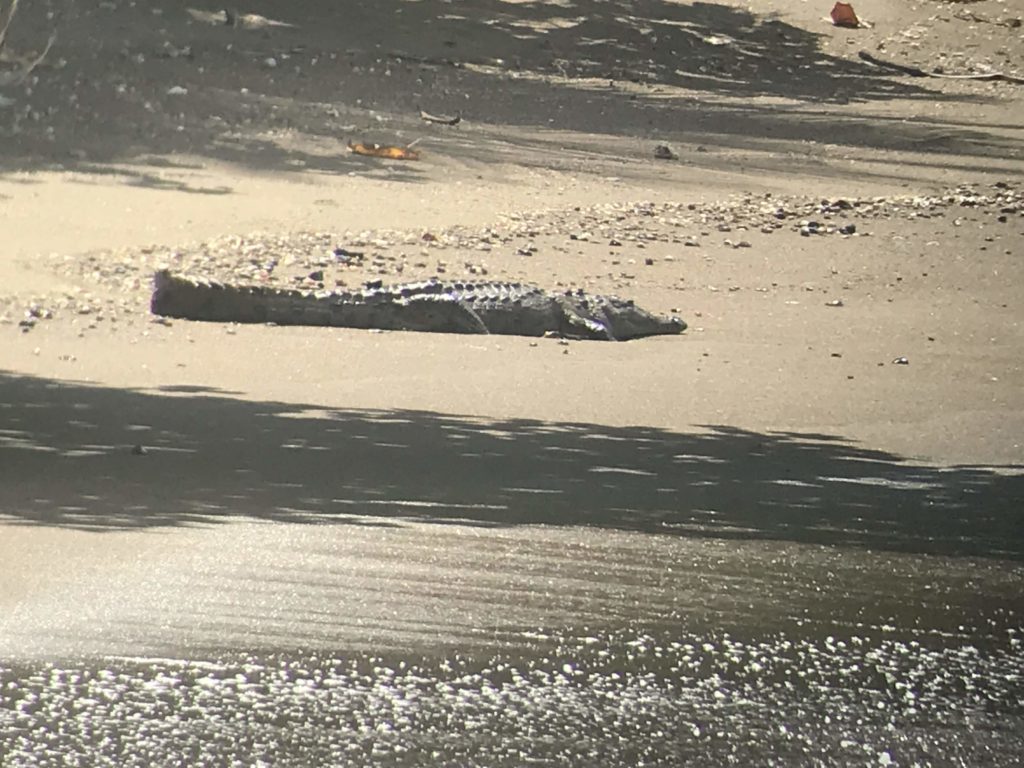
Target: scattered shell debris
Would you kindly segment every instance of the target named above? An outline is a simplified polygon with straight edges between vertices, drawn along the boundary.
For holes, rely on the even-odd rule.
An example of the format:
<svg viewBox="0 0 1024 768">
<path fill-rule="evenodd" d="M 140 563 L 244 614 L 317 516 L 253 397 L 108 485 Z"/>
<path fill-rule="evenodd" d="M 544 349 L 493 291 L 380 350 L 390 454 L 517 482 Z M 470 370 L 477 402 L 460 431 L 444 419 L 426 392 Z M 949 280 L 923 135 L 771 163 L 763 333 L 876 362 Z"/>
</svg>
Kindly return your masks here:
<svg viewBox="0 0 1024 768">
<path fill-rule="evenodd" d="M 55 274 L 83 285 L 70 292 L 0 297 L 0 322 L 27 334 L 53 317 L 74 317 L 84 330 L 128 324 L 147 318 L 152 273 L 165 268 L 218 280 L 317 290 L 355 287 L 372 278 L 393 282 L 423 279 L 440 274 L 492 275 L 508 280 L 528 280 L 524 262 L 556 258 L 571 248 L 593 256 L 594 270 L 581 285 L 569 283 L 541 287 L 584 288 L 592 292 L 628 294 L 641 273 L 614 266 L 647 265 L 642 279 L 655 287 L 682 282 L 691 271 L 687 257 L 708 259 L 705 237 L 716 231 L 732 234 L 717 247 L 757 251 L 754 232 L 818 237 L 870 237 L 870 221 L 952 218 L 954 225 L 968 215 L 998 222 L 1024 217 L 1024 187 L 1008 181 L 988 185 L 960 184 L 938 194 L 828 199 L 739 194 L 714 202 L 633 202 L 505 214 L 489 227 L 454 226 L 441 229 L 389 229 L 319 232 L 230 234 L 191 244 L 51 255 L 42 259 Z M 637 252 L 655 244 L 680 248 L 671 258 L 652 258 Z"/>
</svg>

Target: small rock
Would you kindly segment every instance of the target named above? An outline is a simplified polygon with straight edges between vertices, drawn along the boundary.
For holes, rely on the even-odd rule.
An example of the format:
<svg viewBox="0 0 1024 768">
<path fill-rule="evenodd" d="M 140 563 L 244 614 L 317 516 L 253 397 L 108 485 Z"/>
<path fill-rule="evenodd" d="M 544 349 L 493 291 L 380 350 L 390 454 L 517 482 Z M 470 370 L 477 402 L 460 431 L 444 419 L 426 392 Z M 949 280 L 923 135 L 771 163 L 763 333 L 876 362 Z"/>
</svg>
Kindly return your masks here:
<svg viewBox="0 0 1024 768">
<path fill-rule="evenodd" d="M 358 251 L 352 251 L 342 247 L 338 247 L 334 249 L 333 254 L 335 256 L 336 260 L 342 263 L 349 263 L 353 261 L 361 261 L 364 256 L 364 252 Z"/>
<path fill-rule="evenodd" d="M 825 306 L 832 307 L 844 307 L 844 302 L 840 299 L 835 299 L 825 303 Z"/>
<path fill-rule="evenodd" d="M 909 359 L 901 356 L 894 359 L 891 363 L 898 365 L 909 365 Z"/>
</svg>

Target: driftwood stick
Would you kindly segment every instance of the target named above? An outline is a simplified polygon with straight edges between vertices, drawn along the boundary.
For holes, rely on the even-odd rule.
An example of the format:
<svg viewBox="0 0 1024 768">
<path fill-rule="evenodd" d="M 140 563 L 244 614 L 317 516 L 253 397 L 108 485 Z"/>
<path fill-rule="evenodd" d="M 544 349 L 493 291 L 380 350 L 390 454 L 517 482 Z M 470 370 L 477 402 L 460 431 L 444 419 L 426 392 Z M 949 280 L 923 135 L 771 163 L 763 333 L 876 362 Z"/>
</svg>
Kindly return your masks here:
<svg viewBox="0 0 1024 768">
<path fill-rule="evenodd" d="M 901 64 L 879 58 L 865 51 L 860 51 L 858 55 L 861 59 L 876 66 L 892 70 L 915 77 L 926 77 L 957 80 L 968 80 L 991 81 L 999 80 L 1019 84 L 1024 84 L 1024 78 L 1000 72 L 956 75 L 929 71 L 916 67 Z"/>
<path fill-rule="evenodd" d="M 453 126 L 459 124 L 461 121 L 461 114 L 457 114 L 452 116 L 435 115 L 422 110 L 420 112 L 420 117 L 423 121 L 438 124 Z"/>
<path fill-rule="evenodd" d="M 40 65 L 47 55 L 56 39 L 56 32 L 52 32 L 45 47 L 38 57 L 28 63 L 20 70 L 14 72 L 4 73 L 0 73 L 0 86 L 6 86 L 19 85 Z"/>
<path fill-rule="evenodd" d="M 6 18 L 3 20 L 2 27 L 0 27 L 0 51 L 2 51 L 5 43 L 8 30 L 17 10 L 18 4 L 18 0 L 12 0 L 12 1 L 6 12 Z"/>
</svg>

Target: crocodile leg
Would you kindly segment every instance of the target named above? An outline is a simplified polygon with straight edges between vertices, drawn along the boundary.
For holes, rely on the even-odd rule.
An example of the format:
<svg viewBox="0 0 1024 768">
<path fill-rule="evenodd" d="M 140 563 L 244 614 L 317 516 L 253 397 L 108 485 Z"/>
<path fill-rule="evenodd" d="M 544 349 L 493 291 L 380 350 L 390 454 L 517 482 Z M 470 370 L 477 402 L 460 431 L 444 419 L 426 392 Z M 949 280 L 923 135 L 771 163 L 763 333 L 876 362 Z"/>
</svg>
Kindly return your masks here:
<svg viewBox="0 0 1024 768">
<path fill-rule="evenodd" d="M 606 325 L 598 321 L 580 314 L 570 301 L 560 299 L 558 303 L 562 313 L 562 319 L 560 333 L 567 337 L 591 340 L 614 341 L 615 339 Z"/>
</svg>

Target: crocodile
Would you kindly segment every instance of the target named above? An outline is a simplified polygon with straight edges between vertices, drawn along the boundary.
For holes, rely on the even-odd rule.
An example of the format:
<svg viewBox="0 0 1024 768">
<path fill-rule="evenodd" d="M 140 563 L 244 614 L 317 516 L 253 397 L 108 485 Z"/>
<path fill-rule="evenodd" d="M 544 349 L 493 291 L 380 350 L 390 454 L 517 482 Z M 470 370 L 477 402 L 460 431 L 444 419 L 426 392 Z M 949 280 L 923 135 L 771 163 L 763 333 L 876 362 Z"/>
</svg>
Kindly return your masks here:
<svg viewBox="0 0 1024 768">
<path fill-rule="evenodd" d="M 367 282 L 358 291 L 307 290 L 227 283 L 179 275 L 163 270 L 156 272 L 150 310 L 156 315 L 200 321 L 324 326 L 407 331 L 534 336 L 554 335 L 568 338 L 623 341 L 648 336 L 681 333 L 687 324 L 679 318 L 657 316 L 626 300 L 611 296 L 592 295 L 579 290 L 556 294 L 528 284 L 492 281 L 443 281 L 436 279 L 385 286 L 380 280 Z"/>
</svg>

